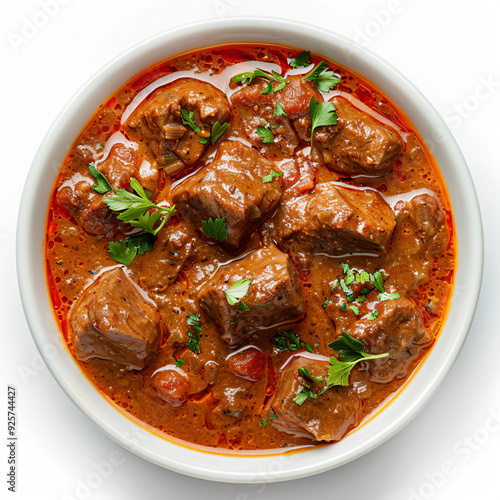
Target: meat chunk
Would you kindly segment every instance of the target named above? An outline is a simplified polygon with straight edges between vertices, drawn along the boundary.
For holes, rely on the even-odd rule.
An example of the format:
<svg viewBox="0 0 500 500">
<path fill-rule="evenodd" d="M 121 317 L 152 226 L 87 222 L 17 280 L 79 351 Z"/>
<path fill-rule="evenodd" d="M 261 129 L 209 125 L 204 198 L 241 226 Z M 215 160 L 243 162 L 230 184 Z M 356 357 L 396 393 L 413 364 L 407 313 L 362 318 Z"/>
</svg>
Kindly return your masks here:
<svg viewBox="0 0 500 500">
<path fill-rule="evenodd" d="M 102 274 L 93 284 L 86 289 L 71 310 L 69 317 L 72 341 L 78 358 L 85 361 L 91 358 L 98 358 L 112 361 L 132 369 L 142 369 L 159 348 L 162 330 L 160 316 L 155 305 L 144 297 L 143 293 L 127 276 L 121 268 L 116 268 Z"/>
<path fill-rule="evenodd" d="M 353 427 L 359 423 L 361 408 L 361 400 L 351 388 L 342 386 L 331 387 L 315 399 L 309 398 L 300 405 L 293 400 L 307 385 L 313 393 L 318 394 L 324 390 L 328 376 L 328 368 L 329 364 L 327 360 L 310 359 L 299 355 L 286 365 L 281 374 L 277 391 L 271 403 L 272 408 L 277 417 L 276 425 L 283 430 L 293 434 L 302 434 L 318 441 L 338 441 Z M 323 381 L 315 383 L 299 374 L 299 368 L 307 369 L 313 377 L 322 377 Z"/>
<path fill-rule="evenodd" d="M 379 254 L 386 253 L 395 224 L 395 215 L 380 194 L 372 190 L 348 189 L 332 183 L 321 183 L 316 185 L 315 191 L 302 197 L 292 198 L 281 204 L 277 225 L 279 234 L 283 247 L 295 253 L 295 246 L 313 253 L 324 253 L 334 256 L 357 252 L 367 252 Z"/>
<path fill-rule="evenodd" d="M 388 357 L 367 361 L 371 381 L 382 383 L 390 382 L 395 378 L 405 376 L 410 363 L 419 356 L 423 348 L 429 345 L 433 339 L 433 335 L 424 328 L 422 318 L 414 303 L 410 299 L 400 298 L 379 303 L 376 308 L 379 313 L 375 320 L 364 319 L 356 322 L 348 333 L 362 342 L 366 347 L 366 351 L 371 354 L 389 353 Z"/>
<path fill-rule="evenodd" d="M 231 101 L 235 109 L 235 114 L 233 124 L 233 132 L 249 141 L 252 145 L 259 148 L 262 154 L 269 158 L 278 159 L 293 155 L 295 149 L 299 143 L 299 138 L 305 141 L 309 140 L 311 125 L 311 119 L 309 113 L 309 104 L 312 96 L 321 102 L 323 99 L 312 82 L 305 80 L 299 75 L 286 77 L 287 83 L 284 89 L 272 93 L 261 93 L 270 84 L 267 79 L 258 78 L 250 85 L 244 86 L 232 95 Z M 274 137 L 273 142 L 267 143 L 263 141 L 263 137 L 256 132 L 259 127 L 268 127 Z M 278 102 L 282 105 L 286 114 L 275 116 L 275 109 Z M 278 84 L 274 83 L 272 87 L 276 88 Z"/>
<path fill-rule="evenodd" d="M 120 229 L 124 229 L 124 225 L 116 218 L 104 202 L 105 195 L 97 193 L 92 187 L 96 182 L 86 169 L 83 175 L 79 172 L 73 172 L 72 176 L 63 181 L 56 194 L 57 203 L 66 212 L 89 234 L 96 236 L 111 237 Z M 147 189 L 155 196 L 157 191 L 158 171 L 155 164 L 151 163 L 135 150 L 118 143 L 113 146 L 105 159 L 96 162 L 95 168 L 107 178 L 113 188 L 125 189 L 131 191 L 130 180 L 133 176 Z M 141 168 L 144 164 L 148 168 Z"/>
<path fill-rule="evenodd" d="M 134 261 L 134 269 L 138 268 L 135 272 L 139 277 L 139 284 L 149 292 L 156 294 L 161 294 L 165 293 L 169 286 L 173 284 L 179 272 L 188 258 L 190 257 L 194 249 L 195 237 L 192 230 L 182 221 L 175 225 L 175 219 L 171 219 L 173 223 L 169 223 L 159 232 L 152 251 L 148 252 L 143 255 L 137 255 Z"/>
<path fill-rule="evenodd" d="M 301 286 L 295 269 L 287 255 L 281 252 L 274 246 L 254 251 L 241 259 L 222 266 L 200 291 L 199 296 L 200 305 L 216 324 L 222 337 L 230 346 L 234 346 L 255 330 L 269 328 L 274 325 L 298 320 L 304 315 L 304 303 Z M 247 295 L 237 305 L 230 305 L 225 294 L 239 280 L 251 280 Z"/>
<path fill-rule="evenodd" d="M 118 220 L 104 202 L 104 196 L 96 192 L 91 186 L 95 183 L 90 177 L 75 173 L 72 177 L 62 183 L 57 191 L 56 200 L 59 206 L 74 219 L 74 221 L 84 229 L 89 234 L 94 236 L 111 237 L 117 232 L 120 225 Z"/>
<path fill-rule="evenodd" d="M 404 148 L 404 144 L 398 133 L 393 129 L 379 122 L 368 114 L 361 111 L 344 98 L 335 96 L 331 101 L 335 107 L 338 117 L 337 125 L 316 128 L 314 136 L 314 149 L 320 160 L 330 168 L 342 171 L 350 175 L 362 175 L 379 176 L 387 174 L 393 169 L 395 160 Z"/>
<path fill-rule="evenodd" d="M 278 204 L 282 193 L 282 177 L 275 177 L 269 182 L 263 182 L 263 178 L 273 171 L 280 172 L 273 162 L 264 158 L 255 150 L 235 141 L 222 141 L 219 146 L 214 160 L 176 187 L 172 192 L 172 200 L 182 218 L 192 224 L 198 229 L 202 230 L 202 221 L 211 218 L 226 218 L 228 236 L 222 243 L 231 249 L 238 249 L 248 238 L 251 230 L 268 214 L 272 212 Z"/>
<path fill-rule="evenodd" d="M 210 144 L 199 143 L 202 137 L 210 137 L 211 128 L 217 121 L 221 124 L 231 121 L 231 112 L 227 98 L 224 93 L 210 84 L 191 78 L 183 78 L 176 81 L 160 89 L 148 100 L 143 102 L 134 112 L 127 123 L 128 127 L 134 131 L 140 136 L 145 138 L 158 163 L 170 174 L 179 171 L 185 166 L 193 165 L 201 156 Z M 193 114 L 194 123 L 201 129 L 196 133 L 190 126 L 184 123 L 181 110 Z"/>
<path fill-rule="evenodd" d="M 398 202 L 395 208 L 398 212 L 399 220 L 391 244 L 391 249 L 387 256 L 387 263 L 385 267 L 394 278 L 393 284 L 398 289 L 405 289 L 410 294 L 417 289 L 420 285 L 429 281 L 435 257 L 442 255 L 446 251 L 450 237 L 445 213 L 436 197 L 426 193 L 416 196 L 407 202 Z M 398 279 L 399 273 L 392 273 L 392 269 L 396 270 L 402 266 L 406 267 L 410 272 Z"/>
</svg>

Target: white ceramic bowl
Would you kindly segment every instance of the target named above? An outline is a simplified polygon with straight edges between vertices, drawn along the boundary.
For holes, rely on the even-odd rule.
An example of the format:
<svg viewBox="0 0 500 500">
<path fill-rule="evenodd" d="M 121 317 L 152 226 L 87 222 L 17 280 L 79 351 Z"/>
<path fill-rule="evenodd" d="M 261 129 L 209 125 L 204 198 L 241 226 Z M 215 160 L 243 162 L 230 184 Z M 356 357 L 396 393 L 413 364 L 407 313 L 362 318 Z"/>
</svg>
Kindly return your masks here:
<svg viewBox="0 0 500 500">
<path fill-rule="evenodd" d="M 446 125 L 435 110 L 413 85 L 397 71 L 374 54 L 346 39 L 314 27 L 293 22 L 262 18 L 234 18 L 194 24 L 156 36 L 127 51 L 100 71 L 84 85 L 62 111 L 48 132 L 35 157 L 24 189 L 18 223 L 17 242 L 17 260 L 18 278 L 24 309 L 33 337 L 53 376 L 76 405 L 104 432 L 121 445 L 147 460 L 172 470 L 206 479 L 230 482 L 277 481 L 307 476 L 340 466 L 372 450 L 402 429 L 427 403 L 452 366 L 465 340 L 473 318 L 480 289 L 483 260 L 483 243 L 480 213 L 472 179 L 459 149 Z M 45 234 L 45 220 L 48 200 L 55 177 L 68 148 L 91 115 L 110 93 L 145 67 L 175 54 L 207 45 L 234 42 L 248 42 L 286 44 L 316 52 L 360 73 L 376 84 L 399 106 L 404 110 L 431 148 L 444 176 L 452 201 L 457 230 L 459 263 L 456 278 L 455 292 L 446 324 L 435 346 L 425 362 L 403 391 L 383 411 L 337 444 L 288 455 L 248 457 L 205 453 L 179 445 L 150 433 L 134 423 L 106 401 L 84 376 L 65 347 L 52 313 L 45 282 L 42 244 Z"/>
</svg>

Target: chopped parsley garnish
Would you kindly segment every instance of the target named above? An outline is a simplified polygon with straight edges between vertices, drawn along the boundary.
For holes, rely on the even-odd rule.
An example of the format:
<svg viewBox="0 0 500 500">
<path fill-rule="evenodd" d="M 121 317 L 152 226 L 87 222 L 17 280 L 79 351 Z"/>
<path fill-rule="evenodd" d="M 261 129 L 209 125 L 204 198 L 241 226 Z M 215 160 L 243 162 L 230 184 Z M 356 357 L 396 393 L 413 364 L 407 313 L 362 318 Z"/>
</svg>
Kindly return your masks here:
<svg viewBox="0 0 500 500">
<path fill-rule="evenodd" d="M 274 136 L 270 127 L 268 123 L 265 127 L 259 126 L 256 130 L 256 134 L 260 136 L 262 139 L 262 143 L 266 144 L 269 143 L 273 143 L 274 141 Z"/>
<path fill-rule="evenodd" d="M 267 424 L 267 419 L 262 419 L 262 422 L 257 425 L 260 427 L 265 427 Z"/>
<path fill-rule="evenodd" d="M 131 263 L 137 254 L 137 250 L 136 246 L 132 243 L 127 243 L 121 240 L 119 241 L 110 241 L 108 247 L 108 255 L 114 260 L 128 267 Z"/>
<path fill-rule="evenodd" d="M 275 333 L 272 340 L 275 346 L 280 350 L 285 350 L 288 348 L 292 353 L 304 347 L 308 352 L 312 352 L 312 347 L 301 340 L 299 336 L 292 330 L 287 330 L 285 331 L 280 331 Z"/>
<path fill-rule="evenodd" d="M 354 313 L 357 316 L 359 316 L 360 312 L 359 313 L 359 308 L 357 306 L 353 305 L 351 305 L 350 308 Z"/>
<path fill-rule="evenodd" d="M 321 382 L 325 379 L 322 377 L 316 377 L 312 376 L 307 368 L 299 368 L 298 371 L 299 375 L 304 376 L 302 377 L 306 378 L 312 382 L 317 383 Z"/>
<path fill-rule="evenodd" d="M 113 190 L 112 186 L 104 175 L 96 169 L 94 163 L 89 163 L 89 170 L 92 176 L 96 180 L 96 184 L 91 185 L 93 190 L 100 194 L 105 194 Z"/>
<path fill-rule="evenodd" d="M 128 266 L 136 255 L 152 250 L 156 235 L 170 218 L 175 209 L 175 205 L 169 208 L 157 205 L 150 200 L 150 195 L 146 194 L 145 190 L 135 178 L 130 178 L 130 185 L 136 194 L 130 192 L 123 189 L 115 189 L 114 193 L 105 198 L 104 201 L 111 211 L 122 212 L 116 217 L 134 227 L 143 229 L 143 232 L 128 236 L 124 242 L 110 242 L 108 253 L 114 260 Z"/>
<path fill-rule="evenodd" d="M 304 79 L 312 81 L 315 85 L 318 91 L 322 93 L 327 93 L 336 85 L 341 81 L 334 73 L 324 61 L 321 61 Z"/>
<path fill-rule="evenodd" d="M 270 82 L 268 86 L 259 93 L 264 94 L 268 93 L 272 95 L 274 91 L 277 92 L 285 88 L 286 84 L 286 80 L 273 70 L 272 74 L 266 73 L 259 69 L 257 69 L 253 72 L 247 72 L 235 75 L 232 80 L 237 83 L 246 83 L 250 84 L 255 77 L 261 77 L 270 80 Z M 274 89 L 271 82 L 279 82 L 279 85 Z"/>
<path fill-rule="evenodd" d="M 207 220 L 202 220 L 202 229 L 205 235 L 216 239 L 220 241 L 224 241 L 228 235 L 226 219 L 224 218 L 216 218 L 214 219 L 210 218 Z"/>
<path fill-rule="evenodd" d="M 328 298 L 326 298 L 322 305 L 323 308 L 326 308 L 330 302 Z"/>
<path fill-rule="evenodd" d="M 194 331 L 194 334 L 191 330 L 187 332 L 189 339 L 186 344 L 192 352 L 197 354 L 200 353 L 200 332 L 202 331 L 202 327 L 200 326 L 201 320 L 201 315 L 198 313 L 192 313 L 187 315 L 187 325 L 191 327 Z"/>
<path fill-rule="evenodd" d="M 342 330 L 342 335 L 337 340 L 327 345 L 339 353 L 340 360 L 333 356 L 330 359 L 330 366 L 328 370 L 328 378 L 327 383 L 329 387 L 338 385 L 349 386 L 349 376 L 351 371 L 359 361 L 388 357 L 388 353 L 373 355 L 366 353 L 364 344 L 351 336 Z"/>
<path fill-rule="evenodd" d="M 369 320 L 373 320 L 377 318 L 379 314 L 379 311 L 378 310 L 374 310 L 370 315 L 368 318 Z"/>
<path fill-rule="evenodd" d="M 225 295 L 228 303 L 231 305 L 235 305 L 241 299 L 245 297 L 248 293 L 249 288 L 251 283 L 251 280 L 246 279 L 242 279 L 235 282 L 229 289 L 225 291 Z"/>
<path fill-rule="evenodd" d="M 386 293 L 380 293 L 378 296 L 378 300 L 383 301 L 392 300 L 400 298 L 400 294 L 398 293 L 394 293 L 390 294 Z"/>
<path fill-rule="evenodd" d="M 219 121 L 216 121 L 214 125 L 212 126 L 211 133 L 210 137 L 201 137 L 199 142 L 206 145 L 209 141 L 213 144 L 225 133 L 230 126 L 229 122 L 223 123 L 225 124 L 220 125 Z"/>
<path fill-rule="evenodd" d="M 187 324 L 190 326 L 199 326 L 201 321 L 201 315 L 198 313 L 191 313 L 187 315 Z"/>
<path fill-rule="evenodd" d="M 250 308 L 245 302 L 241 301 L 240 301 L 235 308 L 235 312 L 242 311 L 246 311 L 250 310 Z"/>
<path fill-rule="evenodd" d="M 62 260 L 58 260 L 57 262 L 56 260 L 56 265 L 60 265 L 58 266 L 62 265 L 63 261 Z"/>
<path fill-rule="evenodd" d="M 192 352 L 196 354 L 200 353 L 200 335 L 199 331 L 195 331 L 193 334 L 190 330 L 187 333 L 189 339 L 186 345 L 187 345 Z"/>
<path fill-rule="evenodd" d="M 102 144 L 98 144 L 96 147 L 97 150 L 103 149 L 106 147 Z"/>
<path fill-rule="evenodd" d="M 309 58 L 310 60 L 310 51 L 303 51 L 296 57 L 290 60 L 289 63 L 290 66 L 296 68 L 302 67 L 306 67 L 311 64 L 310 63 Z"/>
<path fill-rule="evenodd" d="M 330 102 L 324 102 L 320 103 L 312 96 L 310 103 L 310 115 L 312 120 L 311 135 L 310 139 L 312 144 L 313 135 L 316 128 L 320 126 L 328 126 L 337 124 L 338 117 L 337 116 L 334 105 Z"/>
<path fill-rule="evenodd" d="M 282 115 L 287 116 L 288 116 L 282 103 L 278 102 L 277 102 L 274 110 L 273 117 L 278 117 Z"/>
<path fill-rule="evenodd" d="M 177 360 L 175 364 L 177 368 L 178 366 L 179 368 L 183 366 L 186 362 L 185 360 L 179 359 L 181 360 Z"/>
<path fill-rule="evenodd" d="M 323 392 L 317 394 L 312 391 L 310 386 L 308 385 L 304 385 L 301 390 L 293 400 L 296 404 L 300 406 L 308 399 L 315 399 L 321 395 L 322 395 L 324 391 L 321 391 Z"/>
<path fill-rule="evenodd" d="M 168 220 L 175 209 L 175 205 L 169 208 L 157 205 L 151 201 L 141 185 L 135 178 L 131 178 L 130 183 L 131 187 L 137 194 L 132 193 L 123 189 L 115 189 L 114 193 L 103 200 L 113 212 L 122 212 L 116 217 L 120 220 L 128 223 L 133 227 L 141 228 L 155 236 Z M 158 226 L 155 225 L 164 214 L 165 211 L 166 214 Z M 151 209 L 155 211 L 150 213 Z"/>
<path fill-rule="evenodd" d="M 276 172 L 273 170 L 271 170 L 270 174 L 267 175 L 263 177 L 263 183 L 270 183 L 275 178 L 282 176 L 284 174 L 281 172 Z"/>
<path fill-rule="evenodd" d="M 194 111 L 188 111 L 184 109 L 181 109 L 182 122 L 183 124 L 188 126 L 197 134 L 201 133 L 201 128 L 195 123 L 194 118 Z"/>
<path fill-rule="evenodd" d="M 341 304 L 340 309 L 344 311 L 345 311 L 347 307 L 345 302 Z"/>
<path fill-rule="evenodd" d="M 153 248 L 155 240 L 155 236 L 150 232 L 142 231 L 144 232 L 136 233 L 126 237 L 125 242 L 128 243 L 132 243 L 136 248 L 138 254 L 142 255 L 147 251 L 151 251 Z"/>
</svg>

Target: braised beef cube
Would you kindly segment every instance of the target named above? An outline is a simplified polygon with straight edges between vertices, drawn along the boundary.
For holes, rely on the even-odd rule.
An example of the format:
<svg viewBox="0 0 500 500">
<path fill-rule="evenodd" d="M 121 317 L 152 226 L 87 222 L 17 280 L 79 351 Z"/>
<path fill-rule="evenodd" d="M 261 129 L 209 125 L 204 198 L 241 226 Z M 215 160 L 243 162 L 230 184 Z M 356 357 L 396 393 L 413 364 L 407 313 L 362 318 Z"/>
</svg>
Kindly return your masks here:
<svg viewBox="0 0 500 500">
<path fill-rule="evenodd" d="M 159 231 L 152 250 L 142 255 L 137 255 L 134 261 L 134 271 L 138 278 L 139 284 L 149 292 L 157 294 L 163 294 L 174 282 L 179 272 L 194 250 L 195 238 L 194 232 L 188 225 L 181 221 L 177 224 L 168 222 L 166 226 Z"/>
<path fill-rule="evenodd" d="M 334 97 L 331 101 L 335 107 L 338 118 L 337 125 L 318 127 L 314 134 L 314 149 L 319 158 L 324 164 L 333 169 L 342 171 L 350 175 L 364 175 L 377 176 L 384 175 L 392 171 L 396 159 L 402 152 L 404 148 L 404 143 L 395 129 L 383 124 L 368 114 L 359 110 L 343 97 Z"/>
<path fill-rule="evenodd" d="M 204 285 L 199 294 L 200 307 L 210 316 L 217 326 L 221 337 L 231 346 L 236 345 L 251 333 L 257 330 L 269 328 L 275 325 L 300 319 L 304 313 L 304 303 L 301 286 L 295 269 L 288 256 L 273 246 L 254 251 L 243 258 L 220 267 L 211 279 Z M 251 280 L 248 293 L 232 306 L 228 301 L 226 294 L 233 285 L 240 280 Z"/>
<path fill-rule="evenodd" d="M 97 181 L 91 176 L 90 171 L 86 169 L 83 176 L 81 172 L 75 172 L 72 176 L 65 179 L 57 190 L 56 199 L 60 207 L 71 216 L 89 234 L 96 236 L 112 237 L 117 231 L 125 229 L 125 224 L 119 222 L 104 202 L 105 195 L 96 192 L 92 187 Z M 150 191 L 154 197 L 157 191 L 158 171 L 155 164 L 153 165 L 145 158 L 135 150 L 118 143 L 113 146 L 106 158 L 95 162 L 95 168 L 107 178 L 113 188 L 131 190 L 129 181 L 132 177 L 136 178 L 142 186 Z M 144 164 L 148 168 L 142 168 Z"/>
<path fill-rule="evenodd" d="M 437 198 L 429 194 L 423 194 L 415 197 L 410 200 L 407 205 L 407 209 L 409 217 L 415 228 L 415 234 L 430 255 L 435 256 L 442 254 L 446 250 L 449 240 L 449 234 L 447 229 L 446 216 Z"/>
<path fill-rule="evenodd" d="M 433 339 L 433 335 L 424 328 L 422 317 L 415 304 L 410 299 L 400 298 L 377 303 L 376 309 L 379 313 L 375 320 L 365 319 L 357 321 L 352 327 L 348 333 L 362 342 L 366 347 L 366 352 L 373 354 L 389 353 L 388 357 L 368 361 L 367 365 L 371 380 L 380 383 L 389 383 L 395 378 L 400 378 L 405 376 L 412 361 L 420 355 L 423 348 L 429 346 Z"/>
<path fill-rule="evenodd" d="M 138 136 L 145 138 L 158 163 L 170 174 L 177 172 L 185 166 L 193 165 L 209 146 L 210 141 L 199 142 L 203 138 L 210 138 L 212 126 L 218 121 L 221 125 L 231 120 L 231 112 L 227 98 L 224 93 L 212 85 L 196 79 L 184 78 L 176 81 L 161 88 L 149 99 L 142 102 L 134 112 L 127 122 L 128 127 L 136 132 Z M 195 130 L 183 121 L 182 110 L 188 113 L 193 113 L 192 118 L 199 131 Z"/>
<path fill-rule="evenodd" d="M 278 159 L 293 155 L 295 149 L 299 143 L 299 137 L 305 141 L 309 140 L 311 128 L 311 119 L 309 113 L 309 103 L 313 96 L 319 101 L 324 101 L 312 82 L 305 80 L 299 75 L 287 77 L 287 83 L 284 89 L 272 93 L 261 93 L 269 84 L 269 80 L 260 78 L 255 79 L 254 83 L 245 86 L 235 92 L 230 98 L 235 110 L 232 132 L 244 138 L 260 150 L 262 154 L 269 158 Z M 267 128 L 273 136 L 273 142 L 266 142 L 262 136 L 257 133 L 258 128 Z M 275 115 L 275 111 L 277 102 L 282 105 L 286 114 Z M 273 83 L 273 88 L 277 87 L 279 83 Z"/>
<path fill-rule="evenodd" d="M 271 407 L 278 418 L 275 423 L 279 428 L 291 434 L 303 435 L 317 441 L 338 441 L 353 427 L 359 423 L 361 411 L 361 400 L 351 388 L 343 386 L 335 386 L 328 389 L 322 394 L 317 395 L 325 389 L 328 376 L 329 361 L 325 360 L 312 359 L 301 356 L 297 356 L 285 366 L 281 374 L 277 391 L 271 403 Z M 308 398 L 302 402 L 293 401 L 304 390 L 319 396 L 315 398 Z M 323 378 L 323 381 L 313 382 L 297 372 L 300 368 L 307 369 L 310 375 L 316 378 Z"/>
<path fill-rule="evenodd" d="M 131 191 L 130 186 L 130 178 L 136 178 L 143 187 L 151 192 L 153 198 L 157 195 L 158 169 L 156 163 L 149 153 L 149 160 L 135 150 L 119 143 L 112 147 L 107 157 L 101 161 L 96 162 L 95 166 L 108 180 L 113 188 L 125 189 Z"/>
<path fill-rule="evenodd" d="M 398 213 L 399 220 L 391 242 L 391 249 L 387 256 L 386 268 L 396 289 L 405 289 L 409 292 L 415 291 L 420 285 L 429 281 L 434 263 L 435 258 L 445 253 L 449 242 L 450 236 L 444 211 L 436 197 L 426 193 L 417 196 L 406 202 L 398 202 L 395 208 Z M 402 265 L 411 268 L 411 272 L 404 276 L 391 270 L 400 268 Z"/>
<path fill-rule="evenodd" d="M 105 272 L 91 285 L 83 293 L 71 310 L 69 318 L 71 329 L 71 337 L 78 359 L 85 361 L 92 358 L 109 360 L 132 369 L 142 369 L 159 348 L 162 330 L 160 316 L 154 303 L 146 299 L 137 285 L 130 280 L 120 267 Z"/>
<path fill-rule="evenodd" d="M 222 243 L 231 249 L 238 249 L 250 235 L 251 230 L 267 215 L 273 212 L 279 202 L 282 192 L 282 177 L 275 177 L 269 182 L 263 182 L 264 178 L 272 172 L 281 173 L 273 162 L 264 158 L 256 151 L 236 141 L 222 141 L 219 146 L 214 160 L 184 181 L 172 191 L 172 200 L 182 218 L 202 231 L 202 221 L 217 218 L 225 218 L 228 236 Z"/>
<path fill-rule="evenodd" d="M 94 236 L 111 237 L 117 232 L 120 224 L 115 216 L 104 202 L 104 196 L 96 192 L 92 187 L 95 182 L 90 177 L 85 177 L 77 173 L 71 178 L 63 182 L 57 191 L 56 200 L 59 206 L 67 213 L 89 234 Z"/>
<path fill-rule="evenodd" d="M 387 251 L 395 224 L 395 214 L 379 193 L 373 190 L 349 189 L 330 183 L 321 183 L 316 185 L 314 192 L 301 197 L 290 198 L 281 204 L 278 220 L 278 229 L 284 248 L 297 246 L 312 253 L 324 253 L 334 256 L 357 252 L 365 252 L 383 254 Z"/>
</svg>

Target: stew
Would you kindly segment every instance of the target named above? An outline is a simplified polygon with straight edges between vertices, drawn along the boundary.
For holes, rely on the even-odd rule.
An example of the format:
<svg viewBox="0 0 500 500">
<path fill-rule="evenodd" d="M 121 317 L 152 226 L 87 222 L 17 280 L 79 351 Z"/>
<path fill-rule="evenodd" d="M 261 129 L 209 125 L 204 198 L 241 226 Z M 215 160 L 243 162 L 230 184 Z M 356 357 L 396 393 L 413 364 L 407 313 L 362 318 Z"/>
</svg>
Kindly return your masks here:
<svg viewBox="0 0 500 500">
<path fill-rule="evenodd" d="M 47 281 L 53 308 L 68 347 L 86 376 L 109 401 L 143 425 L 168 438 L 218 450 L 270 450 L 313 446 L 340 440 L 401 388 L 429 351 L 444 322 L 453 287 L 456 256 L 451 205 L 439 169 L 427 147 L 403 112 L 371 82 L 330 60 L 303 50 L 281 46 L 243 44 L 206 48 L 174 57 L 148 68 L 119 88 L 98 108 L 70 148 L 56 178 L 48 210 L 45 248 Z"/>
</svg>

